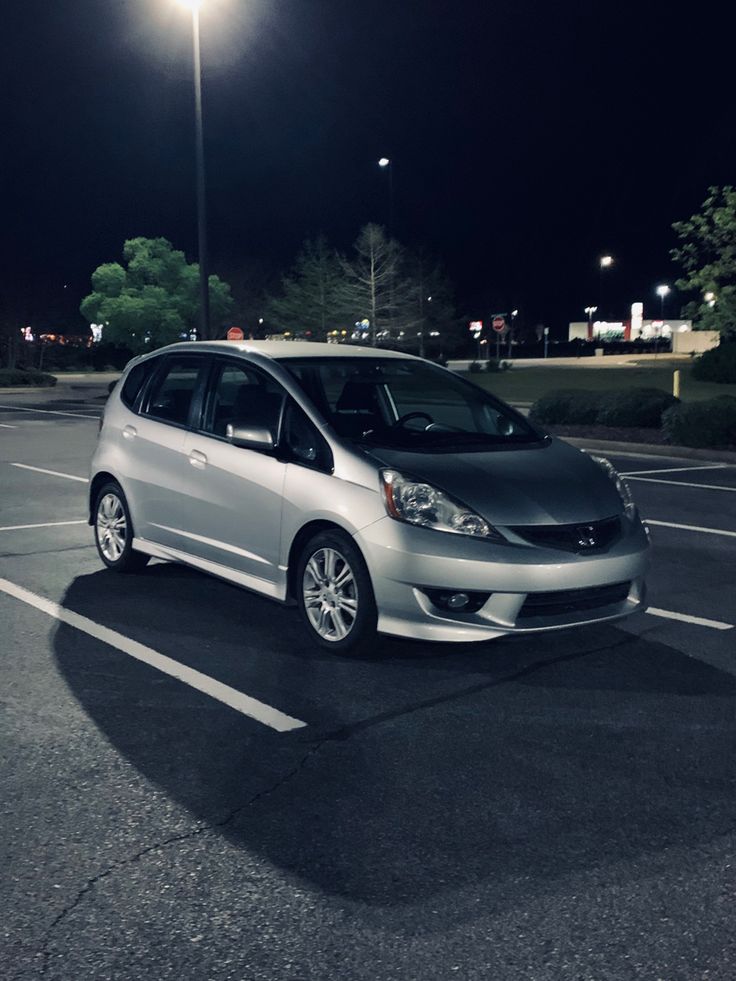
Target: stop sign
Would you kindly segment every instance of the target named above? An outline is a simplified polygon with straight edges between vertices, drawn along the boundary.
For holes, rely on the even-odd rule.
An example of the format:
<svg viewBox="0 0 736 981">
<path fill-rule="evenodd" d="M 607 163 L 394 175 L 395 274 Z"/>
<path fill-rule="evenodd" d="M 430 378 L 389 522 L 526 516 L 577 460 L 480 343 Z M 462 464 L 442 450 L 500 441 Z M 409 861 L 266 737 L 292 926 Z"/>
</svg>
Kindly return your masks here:
<svg viewBox="0 0 736 981">
<path fill-rule="evenodd" d="M 242 341 L 244 338 L 244 332 L 242 328 L 234 326 L 228 329 L 226 337 L 230 341 Z"/>
<path fill-rule="evenodd" d="M 500 332 L 504 330 L 506 325 L 504 317 L 494 317 L 492 321 L 492 326 L 495 331 Z"/>
</svg>

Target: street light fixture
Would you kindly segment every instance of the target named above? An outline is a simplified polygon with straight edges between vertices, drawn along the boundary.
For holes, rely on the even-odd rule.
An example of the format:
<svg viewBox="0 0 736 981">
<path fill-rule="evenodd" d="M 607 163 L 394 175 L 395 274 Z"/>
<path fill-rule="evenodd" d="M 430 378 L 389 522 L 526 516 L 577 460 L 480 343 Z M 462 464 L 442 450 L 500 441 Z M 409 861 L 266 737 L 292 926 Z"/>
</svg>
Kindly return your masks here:
<svg viewBox="0 0 736 981">
<path fill-rule="evenodd" d="M 664 321 L 664 302 L 667 295 L 671 292 L 671 288 L 667 284 L 663 284 L 656 287 L 656 293 L 660 298 L 660 319 Z"/>
<path fill-rule="evenodd" d="M 193 61 L 194 73 L 196 179 L 198 239 L 198 253 L 200 288 L 200 339 L 207 339 L 209 335 L 209 300 L 206 213 L 205 180 L 202 110 L 202 80 L 200 46 L 199 12 L 202 0 L 178 0 L 181 6 L 191 10 L 192 14 Z"/>
<path fill-rule="evenodd" d="M 608 255 L 605 255 L 600 258 L 600 268 L 608 268 L 613 265 L 614 260 L 612 256 Z"/>
</svg>

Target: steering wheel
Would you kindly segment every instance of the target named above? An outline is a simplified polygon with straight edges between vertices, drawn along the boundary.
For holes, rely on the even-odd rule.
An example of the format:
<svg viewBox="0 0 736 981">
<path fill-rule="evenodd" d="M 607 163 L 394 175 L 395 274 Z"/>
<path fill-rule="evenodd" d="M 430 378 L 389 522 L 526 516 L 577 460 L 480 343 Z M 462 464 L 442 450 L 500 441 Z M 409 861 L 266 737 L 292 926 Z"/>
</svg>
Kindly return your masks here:
<svg viewBox="0 0 736 981">
<path fill-rule="evenodd" d="M 402 416 L 392 424 L 391 428 L 397 428 L 403 426 L 405 423 L 414 419 L 421 418 L 426 419 L 429 425 L 432 425 L 434 422 L 433 418 L 427 413 L 422 411 L 412 411 Z"/>
</svg>

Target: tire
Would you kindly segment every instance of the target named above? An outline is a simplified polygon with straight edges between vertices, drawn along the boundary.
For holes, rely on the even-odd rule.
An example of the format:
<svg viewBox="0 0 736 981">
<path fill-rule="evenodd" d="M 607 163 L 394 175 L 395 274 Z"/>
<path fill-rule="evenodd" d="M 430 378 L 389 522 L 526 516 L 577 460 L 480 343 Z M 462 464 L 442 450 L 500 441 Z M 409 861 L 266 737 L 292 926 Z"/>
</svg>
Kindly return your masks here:
<svg viewBox="0 0 736 981">
<path fill-rule="evenodd" d="M 348 534 L 336 529 L 317 533 L 302 551 L 297 565 L 296 588 L 297 600 L 302 617 L 312 641 L 321 648 L 339 655 L 355 655 L 365 652 L 375 639 L 377 628 L 377 610 L 369 573 L 361 553 Z"/>
<path fill-rule="evenodd" d="M 129 573 L 140 571 L 147 565 L 150 557 L 132 549 L 133 528 L 129 509 L 123 491 L 116 482 L 110 481 L 102 487 L 96 497 L 94 511 L 94 524 L 95 542 L 99 556 L 105 565 L 116 572 Z"/>
</svg>

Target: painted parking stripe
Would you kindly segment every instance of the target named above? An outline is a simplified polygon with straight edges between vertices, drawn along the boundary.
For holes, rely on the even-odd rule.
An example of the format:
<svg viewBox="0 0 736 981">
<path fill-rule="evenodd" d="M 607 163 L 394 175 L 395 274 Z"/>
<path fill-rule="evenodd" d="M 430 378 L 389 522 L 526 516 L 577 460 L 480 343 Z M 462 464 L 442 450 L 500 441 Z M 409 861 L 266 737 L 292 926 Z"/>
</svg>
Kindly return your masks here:
<svg viewBox="0 0 736 981">
<path fill-rule="evenodd" d="M 660 521 L 652 519 L 645 519 L 645 524 L 661 527 L 666 527 L 676 529 L 729 537 L 736 537 L 736 532 L 727 530 L 716 529 L 669 522 Z"/>
<path fill-rule="evenodd" d="M 277 709 L 232 688 L 200 672 L 186 666 L 111 629 L 97 623 L 5 579 L 0 578 L 0 591 L 82 632 L 123 653 L 128 655 L 232 708 L 242 714 L 279 732 L 286 732 L 305 727 L 306 723 L 283 713 Z"/>
<path fill-rule="evenodd" d="M 721 469 L 727 468 L 728 464 L 708 464 L 710 465 L 689 466 L 685 467 L 665 468 L 628 472 L 621 472 L 620 476 L 628 477 L 640 475 L 681 472 L 685 471 L 698 470 Z"/>
<path fill-rule="evenodd" d="M 645 612 L 655 616 L 679 621 L 718 630 L 728 630 L 733 629 L 734 625 L 718 621 L 655 608 L 649 606 Z"/>
<path fill-rule="evenodd" d="M 10 465 L 14 467 L 40 473 L 44 474 L 86 483 L 89 482 L 88 478 L 78 476 L 66 473 L 33 466 L 20 463 L 11 463 Z"/>
<path fill-rule="evenodd" d="M 24 407 L 8 405 L 0 405 L 0 409 L 4 409 L 21 412 L 38 413 L 55 415 L 60 416 L 69 416 L 79 418 L 92 419 L 98 422 L 100 415 L 95 415 L 68 411 L 54 410 L 48 410 Z"/>
<path fill-rule="evenodd" d="M 627 476 L 626 479 L 630 481 L 648 482 L 662 484 L 679 487 L 711 490 L 716 491 L 736 492 L 736 487 L 732 487 L 684 482 L 673 480 L 658 479 L 650 477 L 638 476 Z"/>
<path fill-rule="evenodd" d="M 14 429 L 18 427 L 12 425 L 4 424 L 0 424 L 0 428 L 10 429 Z"/>
<path fill-rule="evenodd" d="M 79 520 L 73 520 L 52 522 L 9 526 L 0 526 L 0 532 L 33 529 L 77 525 L 85 525 L 89 523 L 85 520 L 81 519 Z"/>
</svg>

